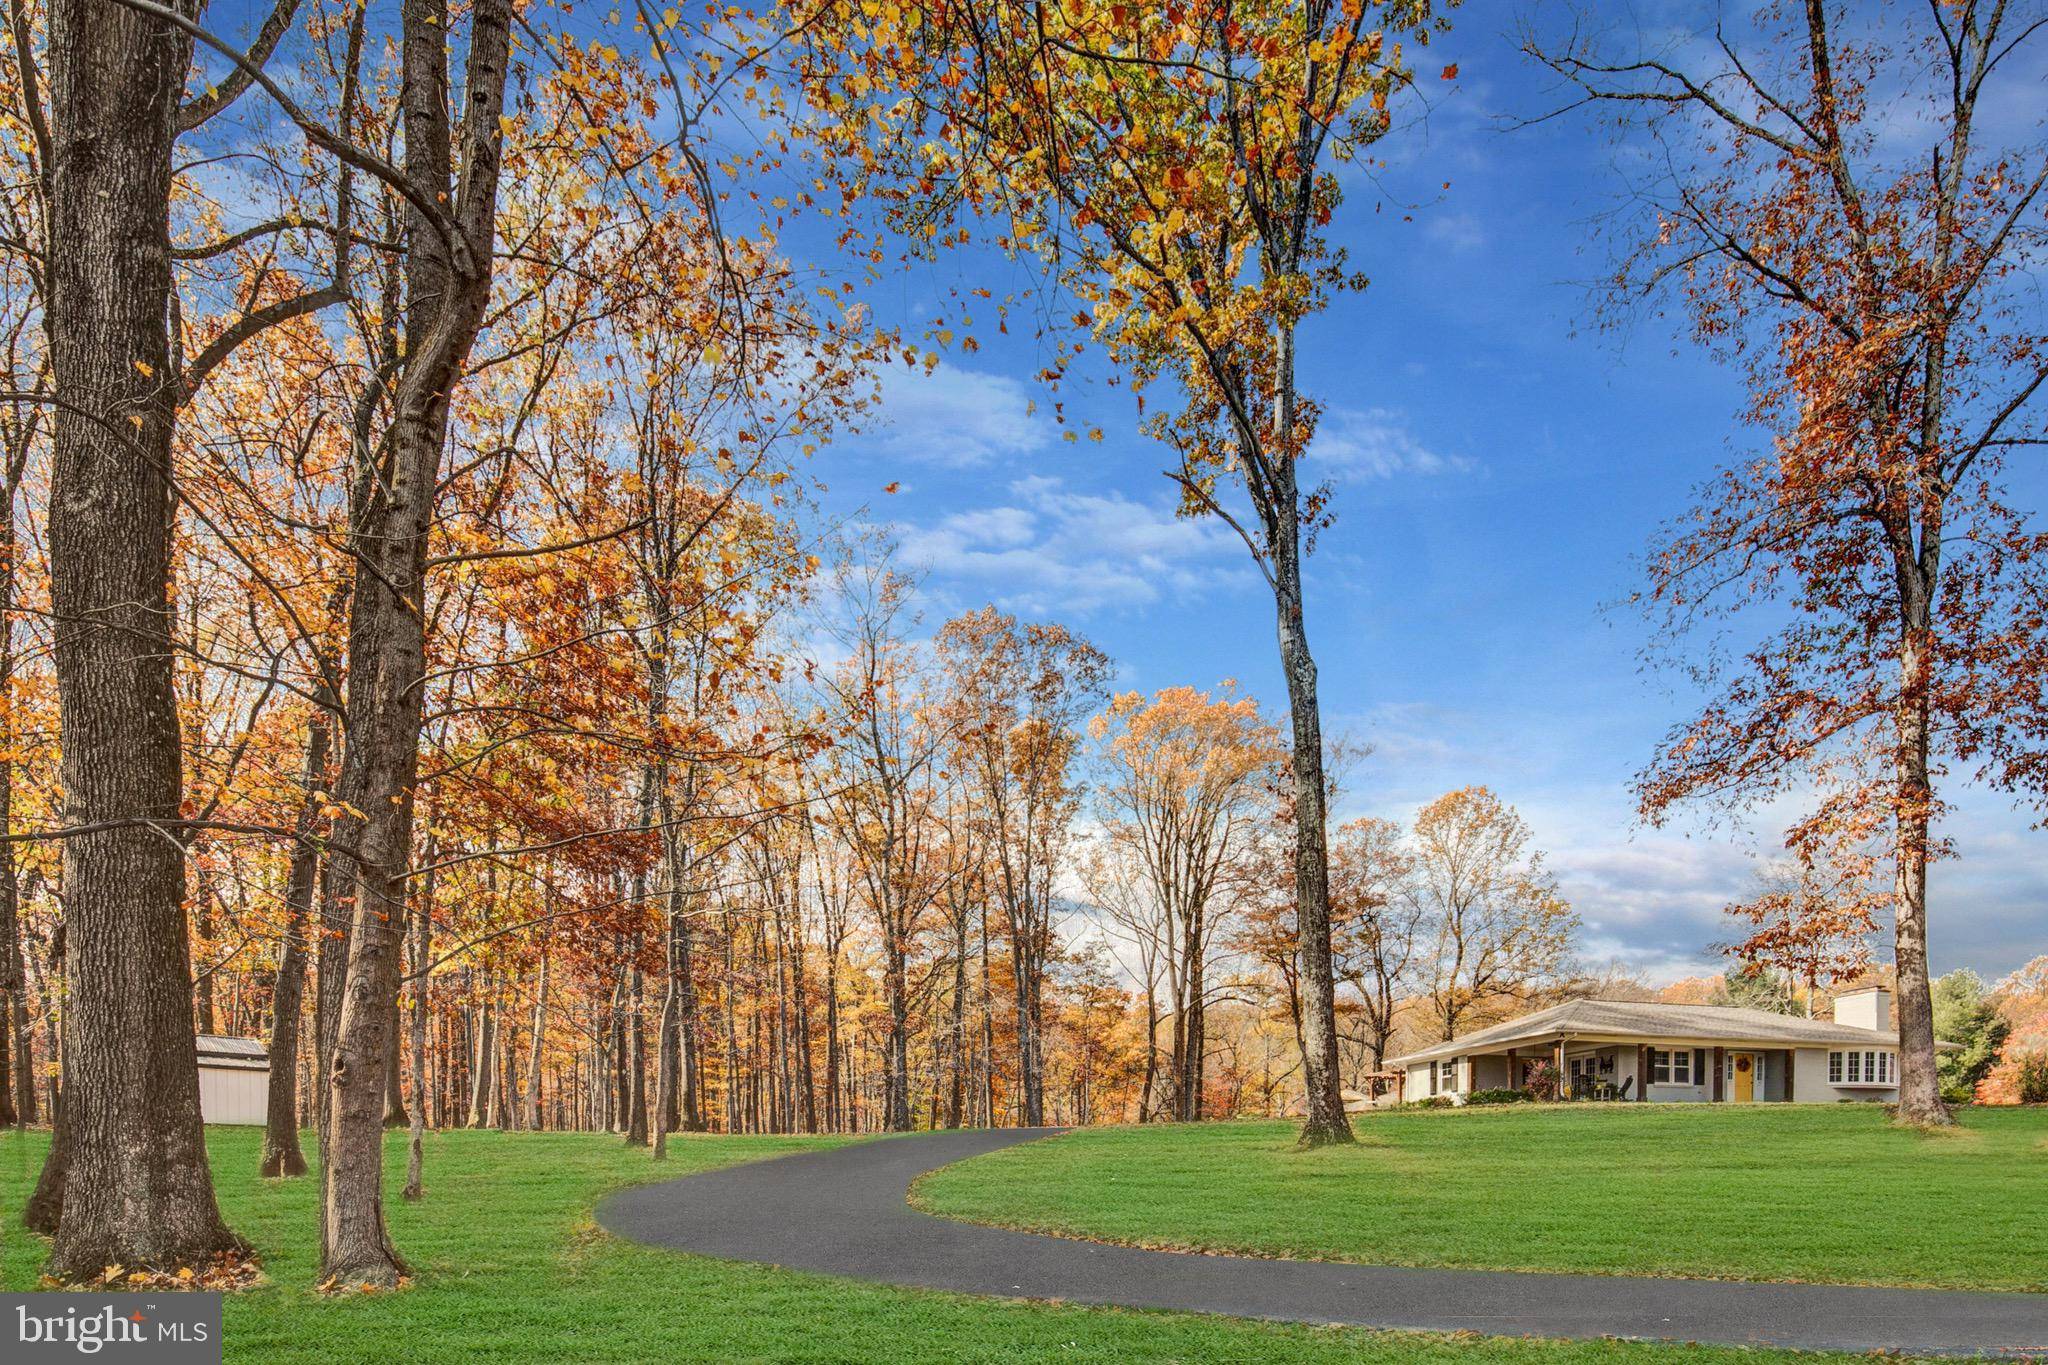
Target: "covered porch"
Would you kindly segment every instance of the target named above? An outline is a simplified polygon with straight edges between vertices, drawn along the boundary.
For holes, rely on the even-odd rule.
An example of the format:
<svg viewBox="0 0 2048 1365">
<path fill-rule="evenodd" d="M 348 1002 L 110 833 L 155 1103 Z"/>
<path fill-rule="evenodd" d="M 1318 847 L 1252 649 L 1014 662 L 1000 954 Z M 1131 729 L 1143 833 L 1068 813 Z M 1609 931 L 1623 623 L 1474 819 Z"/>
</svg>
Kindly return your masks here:
<svg viewBox="0 0 2048 1365">
<path fill-rule="evenodd" d="M 1571 1100 L 1640 1102 L 1789 1103 L 1794 1093 L 1795 1050 L 1749 1043 L 1701 1045 L 1680 1039 L 1590 1039 L 1561 1036 L 1520 1040 L 1509 1046 L 1437 1058 L 1430 1066 L 1428 1095 L 1462 1095 L 1478 1090 L 1531 1089 L 1545 1065 L 1557 1079 L 1557 1098 Z M 1407 1099 L 1420 1098 L 1412 1073 Z"/>
</svg>

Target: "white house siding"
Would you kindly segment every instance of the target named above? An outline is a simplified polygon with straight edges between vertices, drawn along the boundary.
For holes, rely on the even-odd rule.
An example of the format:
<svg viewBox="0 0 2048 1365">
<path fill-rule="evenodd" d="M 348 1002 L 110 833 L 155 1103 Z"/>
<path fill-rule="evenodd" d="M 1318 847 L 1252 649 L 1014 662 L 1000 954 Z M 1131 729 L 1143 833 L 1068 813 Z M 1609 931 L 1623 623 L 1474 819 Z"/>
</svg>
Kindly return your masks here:
<svg viewBox="0 0 2048 1365">
<path fill-rule="evenodd" d="M 1793 1076 L 1795 1101 L 1809 1103 L 1825 1103 L 1845 1101 L 1891 1103 L 1897 1101 L 1897 1087 L 1837 1086 L 1828 1083 L 1828 1048 L 1802 1049 L 1797 1050 Z"/>
<path fill-rule="evenodd" d="M 199 1068 L 200 1097 L 203 1123 L 212 1124 L 260 1125 L 265 1123 L 267 1112 L 268 1068 L 218 1067 L 202 1063 Z"/>
<path fill-rule="evenodd" d="M 1670 1103 L 1703 1102 L 1709 1098 L 1707 1087 L 1695 1085 L 1681 1085 L 1652 1083 L 1648 1089 L 1648 1101 L 1655 1103 Z"/>
<path fill-rule="evenodd" d="M 1736 1043 L 1719 1046 L 1723 1102 L 1734 1101 L 1733 1054 L 1747 1051 L 1757 1058 L 1754 1103 L 1783 1103 L 1789 1079 L 1792 1101 L 1804 1103 L 1895 1102 L 1897 1087 L 1839 1086 L 1828 1083 L 1828 1048 L 1788 1048 Z M 1689 1103 L 1712 1102 L 1716 1046 L 1709 1045 L 1691 1050 L 1704 1053 L 1704 1069 L 1698 1071 L 1699 1081 L 1693 1085 L 1649 1084 L 1646 1097 L 1650 1102 Z M 1458 1094 L 1509 1085 L 1506 1055 L 1483 1054 L 1458 1058 Z M 1612 1056 L 1614 1070 L 1601 1076 L 1619 1087 L 1637 1076 L 1639 1049 L 1635 1044 L 1566 1045 L 1567 1079 L 1572 1058 Z M 1401 1099 L 1412 1102 L 1430 1098 L 1433 1060 L 1406 1064 Z M 1548 1061 L 1555 1055 L 1551 1047 L 1539 1044 L 1517 1052 L 1520 1061 Z M 1629 1087 L 1631 1100 L 1642 1094 L 1640 1087 Z"/>
<path fill-rule="evenodd" d="M 1650 1079 L 1654 1074 L 1654 1067 L 1645 1074 L 1647 1093 L 1645 1098 L 1652 1103 L 1679 1103 L 1708 1101 L 1711 1097 L 1711 1071 L 1714 1055 L 1712 1047 L 1687 1049 L 1680 1045 L 1656 1050 L 1704 1052 L 1704 1058 L 1695 1055 L 1693 1073 L 1696 1081 L 1690 1084 L 1657 1083 Z"/>
</svg>

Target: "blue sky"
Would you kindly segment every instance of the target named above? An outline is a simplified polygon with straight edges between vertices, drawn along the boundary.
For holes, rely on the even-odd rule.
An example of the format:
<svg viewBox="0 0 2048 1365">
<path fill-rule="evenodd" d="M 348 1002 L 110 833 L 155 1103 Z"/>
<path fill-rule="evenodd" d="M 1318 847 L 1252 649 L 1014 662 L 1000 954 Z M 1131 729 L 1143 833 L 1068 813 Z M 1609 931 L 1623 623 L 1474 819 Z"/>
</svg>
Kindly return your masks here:
<svg viewBox="0 0 2048 1365">
<path fill-rule="evenodd" d="M 1605 133 L 1574 119 L 1511 131 L 1508 119 L 1548 108 L 1545 81 L 1512 47 L 1505 7 L 1468 5 L 1422 65 L 1459 64 L 1456 84 L 1429 81 L 1430 115 L 1389 142 L 1385 192 L 1354 182 L 1337 231 L 1373 284 L 1319 319 L 1303 349 L 1302 382 L 1329 409 L 1313 459 L 1338 485 L 1338 519 L 1311 562 L 1310 630 L 1320 665 L 1326 724 L 1374 745 L 1340 812 L 1404 817 L 1442 790 L 1484 783 L 1522 810 L 1586 924 L 1584 956 L 1621 959 L 1661 979 L 1716 969 L 1721 905 L 1743 893 L 1777 829 L 1637 828 L 1626 784 L 1685 706 L 1669 682 L 1639 670 L 1643 623 L 1621 602 L 1637 581 L 1633 560 L 1657 522 L 1684 509 L 1689 488 L 1755 437 L 1733 419 L 1742 398 L 1733 376 L 1652 312 L 1619 331 L 1595 328 L 1586 283 L 1602 266 L 1591 223 L 1618 206 L 1617 147 Z M 888 523 L 926 579 L 930 621 L 985 601 L 1080 628 L 1119 661 L 1123 687 L 1237 680 L 1276 711 L 1284 704 L 1267 597 L 1237 540 L 1220 524 L 1174 520 L 1163 454 L 1140 435 L 1129 393 L 1084 383 L 1062 392 L 1074 420 L 1106 429 L 1104 444 L 1066 444 L 1032 375 L 1044 359 L 1015 324 L 1012 337 L 950 360 L 933 376 L 885 375 L 879 428 L 818 457 L 830 509 Z M 1951 831 L 1963 856 L 1934 873 L 1933 964 L 1999 975 L 2047 948 L 2040 835 L 1996 796 L 1963 794 Z M 881 318 L 917 330 L 955 284 L 1017 288 L 1025 278 L 1001 258 L 966 252 L 891 276 L 869 294 Z"/>
<path fill-rule="evenodd" d="M 1516 51 L 1510 32 L 1523 4 L 1467 3 L 1418 63 L 1430 108 L 1376 149 L 1392 163 L 1378 186 L 1353 179 L 1335 233 L 1373 283 L 1317 320 L 1304 341 L 1301 381 L 1328 412 L 1311 461 L 1338 485 L 1337 521 L 1310 562 L 1310 630 L 1320 667 L 1326 725 L 1375 746 L 1338 813 L 1405 817 L 1445 789 L 1483 783 L 1520 808 L 1587 926 L 1582 949 L 1592 963 L 1616 957 L 1661 979 L 1717 969 L 1721 905 L 1743 893 L 1781 823 L 1764 814 L 1750 829 L 1638 829 L 1626 787 L 1661 733 L 1686 714 L 1686 698 L 1638 666 L 1644 625 L 1621 603 L 1638 581 L 1633 562 L 1658 522 L 1685 509 L 1688 489 L 1757 437 L 1734 420 L 1743 398 L 1734 378 L 1667 319 L 1646 311 L 1620 331 L 1597 329 L 1586 284 L 1603 266 L 1594 224 L 1620 207 L 1620 165 L 1633 150 L 1582 119 L 1509 127 L 1554 105 L 1545 77 Z M 1002 338 L 980 327 L 981 352 L 952 355 L 933 376 L 886 372 L 876 426 L 824 449 L 813 462 L 827 515 L 886 523 L 925 578 L 927 625 L 985 602 L 1079 628 L 1119 661 L 1121 686 L 1142 689 L 1234 679 L 1282 715 L 1269 601 L 1240 544 L 1220 523 L 1176 520 L 1162 452 L 1141 436 L 1131 395 L 1083 372 L 1060 394 L 1075 425 L 1103 427 L 1105 442 L 1067 444 L 1033 375 L 1045 363 L 1025 319 Z M 1950 784 L 1958 859 L 1935 869 L 1931 908 L 1934 965 L 1999 975 L 2048 948 L 2043 837 L 2002 798 Z M 1032 272 L 987 251 L 959 251 L 862 287 L 879 320 L 917 335 L 953 289 L 1030 290 Z M 1714 8 L 1701 0 L 1640 0 L 1598 11 L 1607 23 L 1645 27 L 1671 41 L 1710 31 Z M 843 275 L 827 223 L 796 224 L 784 242 L 800 267 Z M 2005 92 L 1993 118 L 2039 130 L 2038 78 Z M 251 31 L 259 7 L 241 0 L 214 13 L 221 32 Z M 586 9 L 573 22 L 594 37 L 603 11 Z"/>
</svg>

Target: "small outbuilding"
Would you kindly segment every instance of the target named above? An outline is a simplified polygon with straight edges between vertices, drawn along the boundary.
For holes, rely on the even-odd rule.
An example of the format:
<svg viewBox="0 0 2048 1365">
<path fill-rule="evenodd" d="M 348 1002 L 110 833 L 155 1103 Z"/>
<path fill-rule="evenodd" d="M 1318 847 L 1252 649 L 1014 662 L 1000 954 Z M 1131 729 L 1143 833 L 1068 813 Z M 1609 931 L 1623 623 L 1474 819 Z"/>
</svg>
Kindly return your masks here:
<svg viewBox="0 0 2048 1365">
<path fill-rule="evenodd" d="M 260 1125 L 266 1122 L 270 1063 L 265 1043 L 256 1039 L 201 1034 L 196 1039 L 202 1119 L 205 1124 Z"/>
</svg>

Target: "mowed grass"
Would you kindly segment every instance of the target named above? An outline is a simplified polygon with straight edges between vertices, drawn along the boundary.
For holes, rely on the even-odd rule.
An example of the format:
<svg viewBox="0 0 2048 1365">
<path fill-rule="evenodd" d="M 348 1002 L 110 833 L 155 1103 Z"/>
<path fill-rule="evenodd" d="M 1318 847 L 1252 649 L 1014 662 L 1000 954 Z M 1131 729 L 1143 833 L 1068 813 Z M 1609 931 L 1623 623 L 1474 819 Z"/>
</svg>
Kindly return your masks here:
<svg viewBox="0 0 2048 1365">
<path fill-rule="evenodd" d="M 259 1247 L 270 1282 L 227 1300 L 226 1359 L 253 1362 L 624 1362 L 689 1360 L 930 1361 L 1151 1360 L 1313 1362 L 1474 1362 L 1490 1365 L 1735 1365 L 1820 1359 L 1791 1353 L 1598 1342 L 1561 1343 L 1338 1330 L 1189 1315 L 1086 1309 L 876 1287 L 826 1277 L 666 1253 L 615 1240 L 594 1227 L 590 1210 L 606 1190 L 797 1149 L 819 1140 L 703 1137 L 676 1138 L 665 1169 L 605 1136 L 457 1133 L 429 1136 L 426 1203 L 408 1207 L 397 1199 L 402 1146 L 395 1134 L 388 1151 L 392 1232 L 418 1272 L 415 1285 L 399 1293 L 324 1299 L 312 1292 L 315 1183 L 257 1179 L 258 1132 L 224 1128 L 208 1132 L 220 1196 L 231 1222 Z M 22 1199 L 33 1184 L 47 1135 L 0 1134 L 0 1283 L 13 1290 L 31 1288 L 47 1245 L 17 1225 Z"/>
<path fill-rule="evenodd" d="M 1755 1106 L 1568 1105 L 1381 1112 L 1356 1118 L 1357 1147 L 1297 1152 L 1292 1123 L 1258 1122 L 1096 1129 L 1011 1149 L 935 1172 L 917 1186 L 914 1203 L 945 1216 L 1141 1245 L 1394 1264 L 2019 1290 L 2048 1290 L 2048 1109 L 1968 1109 L 1955 1134 L 1925 1135 L 1893 1126 L 1876 1106 Z"/>
</svg>

